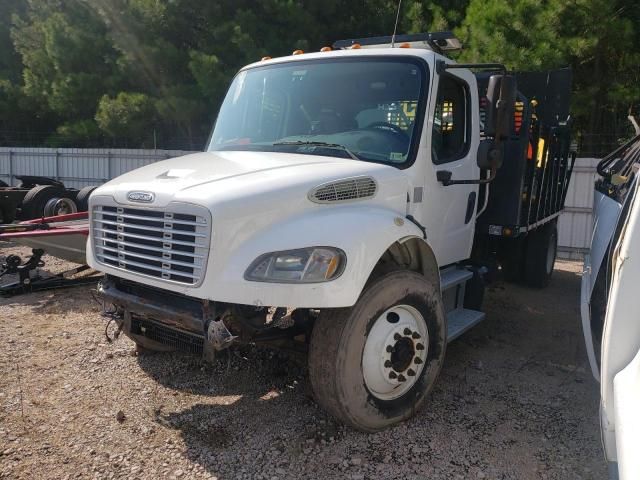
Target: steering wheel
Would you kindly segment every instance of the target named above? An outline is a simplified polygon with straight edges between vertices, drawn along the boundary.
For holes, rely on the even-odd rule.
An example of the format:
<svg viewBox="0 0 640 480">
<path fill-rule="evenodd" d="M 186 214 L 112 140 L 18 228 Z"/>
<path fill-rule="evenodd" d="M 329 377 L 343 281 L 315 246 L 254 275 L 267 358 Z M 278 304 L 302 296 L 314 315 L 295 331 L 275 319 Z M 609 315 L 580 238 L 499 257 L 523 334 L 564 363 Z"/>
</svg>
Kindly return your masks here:
<svg viewBox="0 0 640 480">
<path fill-rule="evenodd" d="M 402 136 L 404 140 L 408 140 L 409 138 L 407 134 L 398 126 L 387 122 L 381 121 L 373 122 L 365 127 L 366 130 L 378 130 L 392 133 L 396 135 Z"/>
</svg>

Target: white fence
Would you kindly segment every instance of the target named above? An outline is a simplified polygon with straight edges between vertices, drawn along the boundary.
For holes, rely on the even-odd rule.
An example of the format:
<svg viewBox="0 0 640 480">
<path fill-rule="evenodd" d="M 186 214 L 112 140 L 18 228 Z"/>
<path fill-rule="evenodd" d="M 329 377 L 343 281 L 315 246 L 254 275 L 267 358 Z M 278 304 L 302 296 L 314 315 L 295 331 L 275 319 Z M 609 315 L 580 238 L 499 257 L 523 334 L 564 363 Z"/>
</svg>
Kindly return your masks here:
<svg viewBox="0 0 640 480">
<path fill-rule="evenodd" d="M 565 208 L 559 219 L 558 228 L 558 256 L 562 258 L 581 259 L 588 249 L 590 244 L 593 222 L 593 189 L 596 176 L 596 166 L 600 159 L 590 158 L 577 158 L 575 164 L 565 203 Z"/>
<path fill-rule="evenodd" d="M 14 148 L 0 147 L 0 179 L 12 185 L 19 183 L 15 175 L 36 175 L 52 177 L 62 181 L 68 186 L 78 188 L 89 185 L 98 185 L 126 172 L 153 162 L 186 154 L 191 152 L 175 150 L 107 149 L 39 148 Z M 565 258 L 580 258 L 589 246 L 592 224 L 593 187 L 598 159 L 588 158 L 579 158 L 576 163 L 566 199 L 565 210 L 559 219 L 559 256 Z"/>
<path fill-rule="evenodd" d="M 182 155 L 190 152 L 175 150 L 108 149 L 42 148 L 14 148 L 0 147 L 0 179 L 11 185 L 15 185 L 20 182 L 15 177 L 21 175 L 34 175 L 51 177 L 60 180 L 68 187 L 81 188 L 88 185 L 98 185 L 126 172 L 157 161 Z"/>
</svg>

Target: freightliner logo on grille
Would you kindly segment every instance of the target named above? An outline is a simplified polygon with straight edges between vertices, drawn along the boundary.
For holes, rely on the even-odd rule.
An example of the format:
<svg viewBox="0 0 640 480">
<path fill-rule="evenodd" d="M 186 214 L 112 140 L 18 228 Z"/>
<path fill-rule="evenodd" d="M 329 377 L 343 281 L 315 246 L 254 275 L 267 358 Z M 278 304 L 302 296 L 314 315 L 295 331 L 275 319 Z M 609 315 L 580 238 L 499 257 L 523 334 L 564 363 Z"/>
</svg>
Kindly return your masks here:
<svg viewBox="0 0 640 480">
<path fill-rule="evenodd" d="M 150 203 L 154 201 L 155 197 L 154 193 L 149 192 L 137 191 L 132 191 L 127 194 L 127 199 L 133 202 Z"/>
</svg>

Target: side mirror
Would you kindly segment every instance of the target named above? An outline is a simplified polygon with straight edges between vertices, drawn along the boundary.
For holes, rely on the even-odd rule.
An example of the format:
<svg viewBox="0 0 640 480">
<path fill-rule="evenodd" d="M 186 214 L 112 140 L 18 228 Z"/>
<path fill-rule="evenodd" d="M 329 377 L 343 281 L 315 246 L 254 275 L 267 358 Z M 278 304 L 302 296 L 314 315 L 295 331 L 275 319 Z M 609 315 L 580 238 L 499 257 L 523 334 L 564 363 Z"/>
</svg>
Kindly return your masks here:
<svg viewBox="0 0 640 480">
<path fill-rule="evenodd" d="M 477 164 L 480 169 L 489 170 L 493 168 L 499 168 L 502 166 L 503 158 L 503 151 L 502 144 L 496 144 L 493 140 L 487 139 L 483 139 L 479 145 L 477 155 Z"/>
<path fill-rule="evenodd" d="M 493 137 L 499 142 L 509 136 L 515 105 L 517 90 L 516 80 L 514 76 L 506 75 L 494 75 L 490 77 L 487 90 L 487 98 L 488 102 L 485 119 L 484 132 L 486 136 Z"/>
</svg>

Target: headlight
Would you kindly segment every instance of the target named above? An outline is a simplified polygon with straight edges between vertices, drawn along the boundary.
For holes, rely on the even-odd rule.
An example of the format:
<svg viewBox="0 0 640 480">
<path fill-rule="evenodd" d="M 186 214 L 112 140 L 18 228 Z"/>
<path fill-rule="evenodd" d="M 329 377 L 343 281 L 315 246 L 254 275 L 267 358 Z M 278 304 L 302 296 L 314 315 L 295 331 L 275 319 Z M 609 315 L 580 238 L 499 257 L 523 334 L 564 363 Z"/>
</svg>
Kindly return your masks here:
<svg viewBox="0 0 640 480">
<path fill-rule="evenodd" d="M 346 256 L 342 250 L 329 247 L 311 247 L 307 248 L 269 253 L 259 257 L 250 265 L 245 274 L 245 279 L 252 281 L 290 283 L 314 283 L 332 280 L 341 275 L 346 264 Z"/>
</svg>

